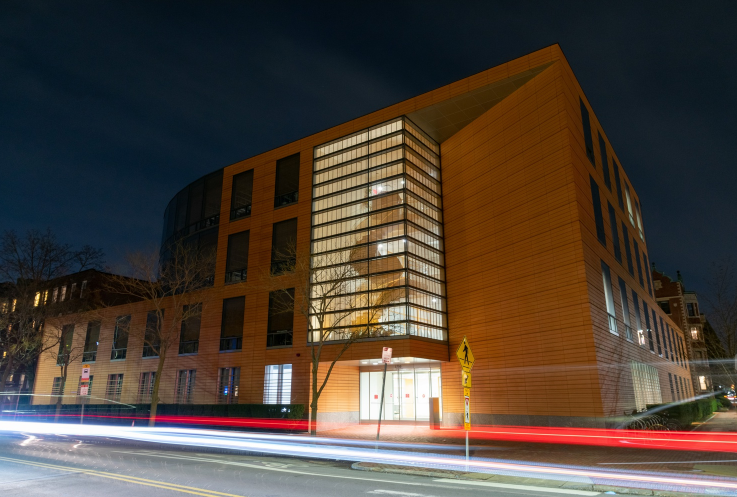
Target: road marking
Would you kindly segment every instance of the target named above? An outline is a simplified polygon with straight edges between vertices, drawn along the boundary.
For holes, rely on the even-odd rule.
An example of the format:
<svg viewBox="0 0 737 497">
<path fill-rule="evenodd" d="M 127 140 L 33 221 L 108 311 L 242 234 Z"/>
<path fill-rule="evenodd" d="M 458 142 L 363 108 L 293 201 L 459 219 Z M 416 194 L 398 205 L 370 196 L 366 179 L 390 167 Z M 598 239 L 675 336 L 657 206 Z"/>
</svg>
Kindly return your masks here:
<svg viewBox="0 0 737 497">
<path fill-rule="evenodd" d="M 404 497 L 435 497 L 435 496 L 423 494 L 405 492 L 401 491 L 395 491 L 378 489 L 376 490 L 365 492 L 368 494 L 373 494 L 392 495 Z"/>
<path fill-rule="evenodd" d="M 216 497 L 220 496 L 231 497 L 244 497 L 239 495 L 214 491 L 206 489 L 170 483 L 131 476 L 88 469 L 40 463 L 19 459 L 9 458 L 0 456 L 0 460 L 37 467 L 84 474 L 148 486 L 208 497 Z"/>
<path fill-rule="evenodd" d="M 434 479 L 435 482 L 459 484 L 464 485 L 471 485 L 489 487 L 523 490 L 530 490 L 538 492 L 558 493 L 570 495 L 593 496 L 601 495 L 601 492 L 587 491 L 559 488 L 510 484 L 487 482 L 465 480 L 445 479 Z"/>
<path fill-rule="evenodd" d="M 625 462 L 603 463 L 596 463 L 602 465 L 642 465 L 665 464 L 685 464 L 696 463 L 700 464 L 717 463 L 733 462 L 737 462 L 737 460 L 714 460 L 704 461 L 698 460 L 700 461 L 671 461 L 649 462 Z"/>
</svg>

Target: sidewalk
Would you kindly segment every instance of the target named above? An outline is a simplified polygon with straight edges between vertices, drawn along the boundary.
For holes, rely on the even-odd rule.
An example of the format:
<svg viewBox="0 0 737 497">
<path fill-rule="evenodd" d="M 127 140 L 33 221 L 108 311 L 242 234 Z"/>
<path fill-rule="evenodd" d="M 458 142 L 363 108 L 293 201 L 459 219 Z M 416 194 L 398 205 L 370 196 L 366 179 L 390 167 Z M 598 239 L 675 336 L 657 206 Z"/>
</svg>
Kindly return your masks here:
<svg viewBox="0 0 737 497">
<path fill-rule="evenodd" d="M 697 424 L 699 425 L 693 431 L 712 432 L 737 432 L 737 409 L 732 409 L 727 412 L 716 412 L 713 417 L 702 423 Z"/>
</svg>

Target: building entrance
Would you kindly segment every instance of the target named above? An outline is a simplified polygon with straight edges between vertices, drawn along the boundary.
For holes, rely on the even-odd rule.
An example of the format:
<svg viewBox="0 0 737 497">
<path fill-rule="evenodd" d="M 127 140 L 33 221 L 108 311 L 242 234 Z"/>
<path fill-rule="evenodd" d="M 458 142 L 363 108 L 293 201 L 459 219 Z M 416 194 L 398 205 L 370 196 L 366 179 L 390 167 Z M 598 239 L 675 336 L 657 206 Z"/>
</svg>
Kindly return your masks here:
<svg viewBox="0 0 737 497">
<path fill-rule="evenodd" d="M 440 366 L 396 366 L 390 365 L 387 370 L 384 391 L 384 406 L 382 414 L 382 420 L 411 422 L 422 421 L 430 421 L 430 398 L 435 397 L 440 398 L 442 413 L 441 382 Z M 360 419 L 365 422 L 372 421 L 377 421 L 379 417 L 383 369 L 377 368 L 367 371 L 361 369 L 360 376 Z"/>
</svg>

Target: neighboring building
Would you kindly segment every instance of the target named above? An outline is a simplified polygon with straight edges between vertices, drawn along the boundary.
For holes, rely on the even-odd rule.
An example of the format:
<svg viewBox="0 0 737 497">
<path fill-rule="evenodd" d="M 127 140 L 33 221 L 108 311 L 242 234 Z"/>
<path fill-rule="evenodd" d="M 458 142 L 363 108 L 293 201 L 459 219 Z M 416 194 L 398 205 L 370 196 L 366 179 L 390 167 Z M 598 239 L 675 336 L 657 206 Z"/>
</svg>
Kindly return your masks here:
<svg viewBox="0 0 737 497">
<path fill-rule="evenodd" d="M 697 393 L 705 393 L 713 391 L 713 385 L 704 329 L 705 317 L 700 311 L 698 300 L 696 293 L 691 291 L 686 291 L 680 272 L 677 272 L 677 277 L 675 281 L 656 269 L 653 264 L 652 273 L 656 299 L 661 308 L 676 324 L 683 331 L 686 341 L 688 357 L 690 364 L 693 384 Z"/>
<path fill-rule="evenodd" d="M 377 320 L 384 330 L 382 336 L 357 342 L 340 358 L 320 399 L 319 420 L 340 423 L 376 422 L 379 410 L 381 346 L 394 348 L 386 383 L 384 418 L 397 422 L 428 422 L 430 397 L 441 397 L 443 424 L 459 425 L 463 410 L 461 370 L 454 353 L 465 335 L 475 355 L 471 408 L 474 423 L 604 426 L 609 419 L 650 404 L 691 397 L 693 389 L 681 329 L 654 301 L 639 198 L 560 49 L 556 44 L 470 77 L 245 160 L 203 177 L 177 194 L 166 209 L 162 245 L 183 238 L 218 253 L 215 274 L 200 321 L 183 326 L 179 355 L 168 358 L 160 392 L 164 403 L 308 403 L 310 399 L 310 339 L 303 317 L 269 312 L 276 299 L 258 283 L 258 275 L 283 266 L 282 249 L 294 243 L 317 260 L 327 253 L 349 252 L 358 294 L 396 289 L 394 300 L 385 304 Z M 93 369 L 92 401 L 145 402 L 155 366 L 138 339 L 128 341 L 126 330 L 146 327 L 148 310 L 143 302 L 107 309 L 99 330 L 99 346 Z M 37 393 L 51 393 L 55 375 L 54 364 L 43 360 L 38 369 Z M 329 361 L 343 344 L 327 344 L 322 356 Z"/>
</svg>

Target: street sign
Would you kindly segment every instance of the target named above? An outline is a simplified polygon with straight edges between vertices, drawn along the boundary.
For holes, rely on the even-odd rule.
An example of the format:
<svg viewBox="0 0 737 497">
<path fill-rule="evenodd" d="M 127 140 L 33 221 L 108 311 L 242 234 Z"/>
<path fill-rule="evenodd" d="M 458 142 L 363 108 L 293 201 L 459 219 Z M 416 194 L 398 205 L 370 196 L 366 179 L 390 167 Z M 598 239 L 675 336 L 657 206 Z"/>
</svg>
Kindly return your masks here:
<svg viewBox="0 0 737 497">
<path fill-rule="evenodd" d="M 465 335 L 457 350 L 456 354 L 461 364 L 462 369 L 466 372 L 470 372 L 473 367 L 475 360 Z"/>
<path fill-rule="evenodd" d="M 464 387 L 464 430 L 470 431 L 471 427 L 470 416 L 470 389 Z"/>
<path fill-rule="evenodd" d="M 382 363 L 386 364 L 391 363 L 392 353 L 392 348 L 387 347 L 383 347 L 382 356 Z"/>
<path fill-rule="evenodd" d="M 85 364 L 82 368 L 82 372 L 81 379 L 82 382 L 88 382 L 90 377 L 90 366 L 89 364 Z"/>
<path fill-rule="evenodd" d="M 463 371 L 462 374 L 462 385 L 464 389 L 469 388 L 472 386 L 471 379 L 471 373 L 469 372 Z"/>
<path fill-rule="evenodd" d="M 82 396 L 87 396 L 89 391 L 89 386 L 87 385 L 81 385 L 80 387 L 80 391 L 79 395 Z"/>
</svg>

